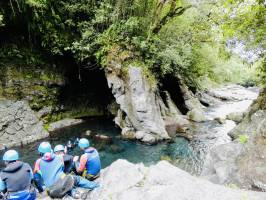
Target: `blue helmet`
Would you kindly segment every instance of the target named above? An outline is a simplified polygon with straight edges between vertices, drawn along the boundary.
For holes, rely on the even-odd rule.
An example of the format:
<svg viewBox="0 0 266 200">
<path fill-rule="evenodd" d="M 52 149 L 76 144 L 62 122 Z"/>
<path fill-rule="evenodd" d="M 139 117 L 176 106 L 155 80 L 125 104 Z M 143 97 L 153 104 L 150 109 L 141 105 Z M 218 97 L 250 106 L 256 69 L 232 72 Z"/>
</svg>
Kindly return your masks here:
<svg viewBox="0 0 266 200">
<path fill-rule="evenodd" d="M 64 151 L 65 149 L 63 145 L 56 145 L 54 149 L 54 152 Z"/>
<path fill-rule="evenodd" d="M 39 145 L 38 149 L 39 153 L 44 153 L 42 154 L 47 153 L 48 153 L 52 152 L 52 148 L 49 142 L 43 142 Z"/>
<path fill-rule="evenodd" d="M 15 161 L 19 159 L 19 155 L 17 151 L 13 150 L 9 150 L 5 152 L 3 156 L 3 161 Z"/>
<path fill-rule="evenodd" d="M 90 145 L 89 140 L 85 138 L 81 138 L 79 141 L 78 146 L 81 148 L 88 148 Z"/>
</svg>

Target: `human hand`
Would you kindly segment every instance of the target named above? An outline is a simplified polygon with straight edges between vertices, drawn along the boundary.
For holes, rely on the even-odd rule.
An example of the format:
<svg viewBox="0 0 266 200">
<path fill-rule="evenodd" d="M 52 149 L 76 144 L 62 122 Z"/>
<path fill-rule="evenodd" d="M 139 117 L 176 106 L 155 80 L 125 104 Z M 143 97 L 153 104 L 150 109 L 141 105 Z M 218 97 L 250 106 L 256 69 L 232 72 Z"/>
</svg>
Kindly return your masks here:
<svg viewBox="0 0 266 200">
<path fill-rule="evenodd" d="M 79 156 L 74 156 L 73 161 L 73 162 L 77 162 L 79 160 Z"/>
</svg>

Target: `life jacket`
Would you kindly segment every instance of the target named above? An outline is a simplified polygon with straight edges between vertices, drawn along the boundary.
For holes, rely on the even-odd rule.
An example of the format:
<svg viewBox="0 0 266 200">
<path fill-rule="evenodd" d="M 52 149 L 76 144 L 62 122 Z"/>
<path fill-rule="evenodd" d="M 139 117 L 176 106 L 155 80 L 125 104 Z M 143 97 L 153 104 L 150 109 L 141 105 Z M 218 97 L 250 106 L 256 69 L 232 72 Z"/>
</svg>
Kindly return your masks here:
<svg viewBox="0 0 266 200">
<path fill-rule="evenodd" d="M 50 187 L 51 186 L 64 175 L 64 165 L 61 158 L 52 153 L 47 153 L 41 158 L 40 165 L 40 170 L 42 175 L 43 181 L 46 187 Z"/>
<path fill-rule="evenodd" d="M 29 165 L 29 164 L 21 162 L 22 161 L 17 161 L 15 162 L 9 163 L 5 169 L 1 172 L 0 176 L 2 180 L 6 184 L 7 192 L 10 193 L 14 193 L 22 191 L 26 191 L 30 189 L 31 185 L 31 181 L 33 177 L 31 168 Z"/>
<path fill-rule="evenodd" d="M 94 148 L 93 149 L 92 147 L 87 149 L 86 148 L 85 153 L 87 156 L 86 170 L 88 175 L 92 175 L 94 176 L 98 175 L 101 169 L 101 164 L 99 155 L 98 151 Z"/>
</svg>

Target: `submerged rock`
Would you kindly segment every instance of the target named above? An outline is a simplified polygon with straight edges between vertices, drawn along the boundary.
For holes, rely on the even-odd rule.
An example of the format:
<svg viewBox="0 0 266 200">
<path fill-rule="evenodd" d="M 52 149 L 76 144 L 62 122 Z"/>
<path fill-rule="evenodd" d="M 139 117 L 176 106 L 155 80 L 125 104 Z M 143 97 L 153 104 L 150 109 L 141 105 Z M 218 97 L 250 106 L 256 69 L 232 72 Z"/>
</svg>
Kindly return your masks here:
<svg viewBox="0 0 266 200">
<path fill-rule="evenodd" d="M 106 135 L 101 134 L 97 134 L 93 136 L 96 140 L 101 140 L 106 142 L 107 143 L 112 143 L 112 138 Z"/>
<path fill-rule="evenodd" d="M 44 130 L 42 122 L 38 120 L 34 113 L 29 106 L 27 102 L 23 101 L 17 101 L 15 102 L 6 100 L 2 100 L 0 103 L 0 141 L 1 145 L 8 147 L 23 145 L 30 143 L 35 141 L 49 136 L 48 132 Z"/>
</svg>

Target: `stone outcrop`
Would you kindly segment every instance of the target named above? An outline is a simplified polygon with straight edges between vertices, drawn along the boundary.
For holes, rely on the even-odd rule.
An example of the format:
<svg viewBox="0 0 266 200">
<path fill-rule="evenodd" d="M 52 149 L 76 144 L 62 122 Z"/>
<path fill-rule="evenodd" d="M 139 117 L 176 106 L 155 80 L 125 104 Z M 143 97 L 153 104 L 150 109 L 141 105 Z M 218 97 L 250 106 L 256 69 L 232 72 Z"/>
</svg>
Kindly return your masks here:
<svg viewBox="0 0 266 200">
<path fill-rule="evenodd" d="M 36 117 L 34 113 L 29 106 L 27 102 L 23 101 L 16 101 L 16 102 L 5 100 L 1 100 L 0 103 L 0 144 L 7 147 L 16 146 L 23 144 L 27 144 L 34 141 L 47 137 L 49 136 L 48 132 L 43 129 L 43 123 Z"/>
<path fill-rule="evenodd" d="M 211 152 L 207 157 L 202 175 L 207 177 L 215 183 L 225 184 L 232 183 L 245 188 L 251 188 L 266 191 L 266 165 L 265 167 L 266 159 L 266 140 L 265 142 L 266 134 L 266 111 L 265 94 L 261 94 L 260 96 L 251 107 L 249 112 L 238 126 L 228 134 L 235 140 L 230 143 L 218 146 L 212 149 Z M 241 140 L 241 138 L 246 138 L 246 140 Z"/>
<path fill-rule="evenodd" d="M 131 139 L 138 138 L 138 139 L 148 143 L 153 143 L 161 140 L 170 138 L 166 130 L 165 125 L 164 116 L 166 116 L 166 112 L 171 112 L 171 115 L 176 115 L 180 113 L 176 107 L 171 101 L 167 95 L 167 102 L 169 107 L 166 106 L 160 96 L 157 86 L 151 83 L 149 79 L 145 76 L 141 68 L 129 65 L 127 73 L 122 75 L 121 65 L 114 63 L 106 69 L 106 77 L 109 85 L 116 100 L 116 102 L 120 107 L 114 122 L 122 129 L 122 136 Z"/>
<path fill-rule="evenodd" d="M 50 124 L 49 123 L 48 131 L 50 132 L 57 131 L 57 130 L 71 126 L 77 125 L 82 123 L 85 121 L 81 119 L 71 119 L 67 118 L 56 122 L 54 122 Z"/>
<path fill-rule="evenodd" d="M 100 183 L 101 187 L 91 192 L 84 192 L 80 195 L 82 199 L 95 200 L 106 200 L 110 199 L 115 200 L 144 200 L 142 199 L 151 200 L 187 200 L 242 200 L 246 199 L 259 200 L 265 200 L 266 196 L 266 193 L 240 190 L 214 184 L 206 180 L 192 176 L 186 172 L 172 165 L 166 161 L 162 161 L 150 167 L 146 167 L 142 164 L 132 164 L 125 160 L 118 160 L 102 171 L 101 176 L 97 181 Z M 39 199 L 50 199 L 47 197 L 42 197 Z M 64 199 L 71 199 L 69 196 Z"/>
</svg>

